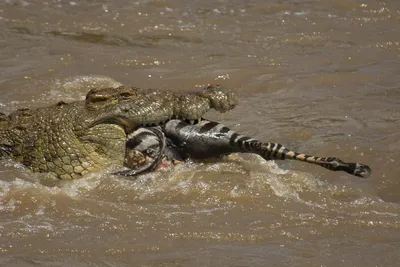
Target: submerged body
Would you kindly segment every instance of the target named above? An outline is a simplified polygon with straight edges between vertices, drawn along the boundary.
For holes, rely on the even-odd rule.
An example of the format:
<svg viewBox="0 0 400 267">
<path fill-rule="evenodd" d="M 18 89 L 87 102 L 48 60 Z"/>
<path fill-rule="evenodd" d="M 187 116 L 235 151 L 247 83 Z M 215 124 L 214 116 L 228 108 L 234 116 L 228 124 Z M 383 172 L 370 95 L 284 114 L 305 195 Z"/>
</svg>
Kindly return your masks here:
<svg viewBox="0 0 400 267">
<path fill-rule="evenodd" d="M 160 160 L 160 154 L 165 154 L 168 159 L 173 160 L 180 160 L 188 158 L 201 159 L 229 154 L 237 152 L 258 154 L 267 160 L 277 159 L 280 160 L 289 159 L 302 161 L 313 164 L 318 165 L 333 171 L 344 171 L 350 174 L 364 178 L 370 177 L 371 169 L 366 165 L 359 163 L 347 163 L 335 157 L 318 157 L 292 151 L 280 144 L 274 143 L 263 143 L 252 138 L 239 134 L 225 126 L 219 123 L 211 121 L 203 120 L 198 123 L 193 125 L 181 120 L 171 120 L 158 127 L 164 134 L 166 139 L 157 135 L 150 129 L 132 133 L 129 137 L 127 144 L 127 151 L 140 151 L 144 156 L 154 157 L 154 164 Z M 142 171 L 147 170 L 143 167 Z M 161 151 L 159 147 L 163 148 Z"/>
</svg>

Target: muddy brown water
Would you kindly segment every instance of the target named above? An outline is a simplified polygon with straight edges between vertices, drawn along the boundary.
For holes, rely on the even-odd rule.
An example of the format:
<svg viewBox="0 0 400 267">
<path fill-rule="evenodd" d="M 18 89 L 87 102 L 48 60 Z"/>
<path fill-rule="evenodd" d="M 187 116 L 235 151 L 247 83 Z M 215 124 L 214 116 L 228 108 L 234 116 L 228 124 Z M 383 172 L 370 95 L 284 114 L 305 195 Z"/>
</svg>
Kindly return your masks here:
<svg viewBox="0 0 400 267">
<path fill-rule="evenodd" d="M 7 113 L 18 108 L 46 106 L 60 100 L 69 101 L 83 98 L 90 87 L 126 84 L 147 88 L 189 90 L 213 83 L 237 89 L 242 101 L 234 111 L 221 115 L 210 112 L 206 118 L 218 120 L 238 131 L 264 141 L 280 142 L 295 150 L 322 156 L 336 156 L 348 161 L 359 161 L 372 166 L 372 177 L 365 180 L 342 173 L 330 172 L 322 168 L 294 162 L 267 162 L 254 155 L 233 155 L 218 161 L 185 164 L 173 169 L 144 175 L 134 182 L 113 176 L 108 169 L 71 182 L 57 182 L 55 186 L 48 186 L 48 176 L 31 172 L 8 159 L 0 162 L 0 266 L 398 266 L 400 258 L 400 1 L 346 0 L 322 1 L 313 0 L 189 1 L 61 1 L 1 0 L 0 5 L 0 112 Z"/>
</svg>

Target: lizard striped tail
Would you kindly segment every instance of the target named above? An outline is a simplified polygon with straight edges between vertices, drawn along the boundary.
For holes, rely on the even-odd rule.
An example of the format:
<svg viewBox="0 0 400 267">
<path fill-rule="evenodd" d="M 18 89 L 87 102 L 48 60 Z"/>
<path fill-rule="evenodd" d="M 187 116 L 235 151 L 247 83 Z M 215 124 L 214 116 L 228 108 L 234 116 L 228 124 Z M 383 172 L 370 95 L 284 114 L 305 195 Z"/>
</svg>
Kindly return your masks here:
<svg viewBox="0 0 400 267">
<path fill-rule="evenodd" d="M 320 157 L 312 156 L 292 151 L 280 144 L 274 143 L 264 143 L 257 141 L 253 139 L 248 141 L 247 143 L 242 141 L 240 145 L 243 149 L 243 145 L 248 151 L 250 147 L 252 151 L 258 154 L 264 158 L 268 160 L 272 159 L 276 159 L 280 160 L 289 159 L 301 161 L 321 166 L 332 171 L 344 171 L 348 173 L 359 177 L 366 178 L 370 177 L 371 171 L 370 167 L 364 164 L 358 163 L 348 163 L 343 161 L 338 158 L 334 157 Z M 240 143 L 240 140 L 237 141 Z"/>
</svg>

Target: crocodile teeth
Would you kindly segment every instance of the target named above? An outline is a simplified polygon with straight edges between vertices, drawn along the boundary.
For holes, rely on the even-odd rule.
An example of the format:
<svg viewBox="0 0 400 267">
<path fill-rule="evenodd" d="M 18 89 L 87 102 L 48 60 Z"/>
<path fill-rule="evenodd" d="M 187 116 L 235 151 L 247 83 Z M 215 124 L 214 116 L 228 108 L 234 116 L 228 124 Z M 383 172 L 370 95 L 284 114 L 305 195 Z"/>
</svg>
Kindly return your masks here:
<svg viewBox="0 0 400 267">
<path fill-rule="evenodd" d="M 142 124 L 142 126 L 147 127 L 154 127 L 160 125 L 165 124 L 171 120 L 181 120 L 191 125 L 195 125 L 201 122 L 202 120 L 202 118 L 195 119 L 190 120 L 185 118 L 181 116 L 174 115 L 169 118 L 168 118 L 163 121 L 158 122 L 160 123 L 148 123 Z"/>
</svg>

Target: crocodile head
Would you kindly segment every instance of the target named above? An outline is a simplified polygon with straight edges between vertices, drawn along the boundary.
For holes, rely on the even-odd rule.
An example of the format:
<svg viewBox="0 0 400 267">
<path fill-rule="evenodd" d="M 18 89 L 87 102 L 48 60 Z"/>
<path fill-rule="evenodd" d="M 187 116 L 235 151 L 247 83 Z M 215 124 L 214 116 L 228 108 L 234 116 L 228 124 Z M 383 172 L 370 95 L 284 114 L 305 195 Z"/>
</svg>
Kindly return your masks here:
<svg viewBox="0 0 400 267">
<path fill-rule="evenodd" d="M 181 93 L 122 86 L 117 88 L 97 88 L 90 90 L 86 97 L 85 103 L 86 115 L 86 121 L 91 127 L 100 124 L 115 124 L 124 128 L 127 133 L 141 126 L 152 126 L 161 124 L 173 118 L 177 118 L 189 121 L 194 121 L 200 119 L 208 110 L 213 109 L 224 112 L 234 108 L 237 103 L 237 97 L 235 93 L 223 89 L 218 86 L 210 86 L 206 88 L 195 92 L 187 93 Z"/>
</svg>

